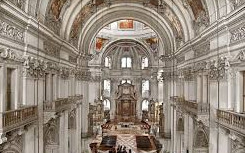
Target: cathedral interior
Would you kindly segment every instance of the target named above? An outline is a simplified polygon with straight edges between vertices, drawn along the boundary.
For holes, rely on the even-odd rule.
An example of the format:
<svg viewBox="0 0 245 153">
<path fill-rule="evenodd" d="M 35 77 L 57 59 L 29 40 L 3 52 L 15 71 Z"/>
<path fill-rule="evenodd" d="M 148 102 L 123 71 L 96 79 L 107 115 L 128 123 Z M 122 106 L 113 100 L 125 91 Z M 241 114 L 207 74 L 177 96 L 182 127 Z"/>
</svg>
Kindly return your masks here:
<svg viewBox="0 0 245 153">
<path fill-rule="evenodd" d="M 245 153 L 245 0 L 0 0 L 0 153 Z"/>
</svg>

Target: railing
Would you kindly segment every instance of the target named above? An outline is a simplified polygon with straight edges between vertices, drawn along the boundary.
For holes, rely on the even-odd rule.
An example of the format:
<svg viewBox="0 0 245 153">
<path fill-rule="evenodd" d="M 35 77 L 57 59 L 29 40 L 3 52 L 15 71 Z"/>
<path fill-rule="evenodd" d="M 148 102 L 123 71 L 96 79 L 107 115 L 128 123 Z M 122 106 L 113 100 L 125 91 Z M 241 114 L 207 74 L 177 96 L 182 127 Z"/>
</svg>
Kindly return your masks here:
<svg viewBox="0 0 245 153">
<path fill-rule="evenodd" d="M 44 102 L 44 110 L 47 111 L 58 111 L 63 110 L 67 108 L 72 104 L 74 104 L 80 102 L 81 102 L 81 101 L 83 97 L 82 95 L 77 95 L 75 96 L 70 96 L 67 98 L 58 98 L 57 100 L 49 102 Z"/>
<path fill-rule="evenodd" d="M 218 120 L 229 125 L 245 130 L 245 115 L 243 114 L 236 113 L 231 111 L 221 110 L 217 110 L 217 114 Z"/>
<path fill-rule="evenodd" d="M 209 113 L 210 108 L 208 103 L 198 103 L 195 101 L 190 101 L 190 100 L 188 101 L 183 98 L 184 97 L 172 96 L 174 97 L 170 97 L 170 101 L 171 99 L 176 105 L 180 105 L 181 107 L 182 108 L 191 113 L 192 113 L 196 114 L 194 115 L 205 114 Z"/>
<path fill-rule="evenodd" d="M 4 112 L 2 115 L 3 115 L 3 130 L 6 130 L 17 127 L 21 125 L 26 124 L 37 119 L 38 117 L 38 110 L 37 106 L 28 106 L 30 107 L 26 107 L 14 110 Z"/>
</svg>

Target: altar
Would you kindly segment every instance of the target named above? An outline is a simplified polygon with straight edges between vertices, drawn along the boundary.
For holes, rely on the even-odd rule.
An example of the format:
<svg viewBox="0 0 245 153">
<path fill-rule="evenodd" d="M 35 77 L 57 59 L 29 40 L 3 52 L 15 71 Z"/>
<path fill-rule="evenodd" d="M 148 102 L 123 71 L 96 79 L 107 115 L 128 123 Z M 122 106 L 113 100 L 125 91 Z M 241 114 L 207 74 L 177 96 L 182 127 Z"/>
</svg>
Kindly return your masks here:
<svg viewBox="0 0 245 153">
<path fill-rule="evenodd" d="M 136 117 L 136 105 L 137 101 L 135 87 L 134 85 L 127 83 L 125 83 L 118 86 L 118 90 L 116 94 L 116 100 L 115 98 L 116 105 L 115 120 L 119 122 L 135 122 L 137 118 Z"/>
</svg>

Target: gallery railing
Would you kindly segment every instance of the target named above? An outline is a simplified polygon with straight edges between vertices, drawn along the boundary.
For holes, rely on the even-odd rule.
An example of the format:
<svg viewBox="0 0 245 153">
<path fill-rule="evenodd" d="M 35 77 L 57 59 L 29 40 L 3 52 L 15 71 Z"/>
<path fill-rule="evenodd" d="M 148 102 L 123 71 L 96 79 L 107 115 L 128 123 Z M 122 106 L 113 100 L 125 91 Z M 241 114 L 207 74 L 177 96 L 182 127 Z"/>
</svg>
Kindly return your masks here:
<svg viewBox="0 0 245 153">
<path fill-rule="evenodd" d="M 237 113 L 227 110 L 217 110 L 217 118 L 219 122 L 220 123 L 231 128 L 234 128 L 242 130 L 242 132 L 245 132 L 245 115 L 243 114 Z"/>
<path fill-rule="evenodd" d="M 13 129 L 29 124 L 32 122 L 36 121 L 38 118 L 38 110 L 37 106 L 28 106 L 19 109 L 8 111 L 2 113 L 2 130 L 3 132 L 12 130 Z"/>
<path fill-rule="evenodd" d="M 81 95 L 77 95 L 75 96 L 70 96 L 67 98 L 58 98 L 57 100 L 49 102 L 49 101 L 44 102 L 44 111 L 56 111 L 54 112 L 61 111 L 67 109 L 69 109 L 72 104 L 82 103 L 81 102 L 81 101 L 83 98 L 83 96 Z"/>
<path fill-rule="evenodd" d="M 208 114 L 210 109 L 210 105 L 207 103 L 197 103 L 196 101 L 192 101 L 188 100 L 190 101 L 185 100 L 183 97 L 173 96 L 175 97 L 170 97 L 171 102 L 172 101 L 174 105 L 178 105 L 179 106 L 186 111 L 186 112 L 191 113 L 195 115 L 206 115 Z"/>
</svg>

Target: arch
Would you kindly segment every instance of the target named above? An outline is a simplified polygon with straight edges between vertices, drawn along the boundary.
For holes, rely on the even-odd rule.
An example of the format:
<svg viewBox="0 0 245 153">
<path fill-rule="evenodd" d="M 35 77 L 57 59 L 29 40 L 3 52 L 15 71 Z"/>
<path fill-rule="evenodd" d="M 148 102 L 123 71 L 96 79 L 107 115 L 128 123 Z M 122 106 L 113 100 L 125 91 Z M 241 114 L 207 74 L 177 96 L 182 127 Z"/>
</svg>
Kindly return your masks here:
<svg viewBox="0 0 245 153">
<path fill-rule="evenodd" d="M 84 52 L 89 53 L 88 50 L 89 46 L 91 46 L 91 40 L 93 40 L 96 36 L 99 31 L 105 26 L 110 23 L 121 19 L 129 18 L 143 23 L 147 25 L 154 30 L 157 35 L 158 35 L 160 44 L 163 46 L 164 50 L 170 52 L 174 50 L 175 44 L 174 46 L 175 41 L 173 31 L 172 32 L 171 27 L 163 18 L 163 17 L 156 14 L 153 14 L 151 9 L 143 7 L 142 5 L 136 4 L 131 4 L 131 7 L 126 4 L 119 4 L 117 5 L 111 6 L 110 9 L 107 9 L 97 13 L 97 17 L 96 15 L 97 20 L 92 20 L 93 17 L 87 21 L 83 28 L 79 38 L 79 43 L 80 45 L 79 50 L 86 51 Z M 159 26 L 160 23 L 163 26 Z M 154 23 L 156 24 L 151 24 Z M 160 53 L 163 54 L 165 53 Z"/>
</svg>

